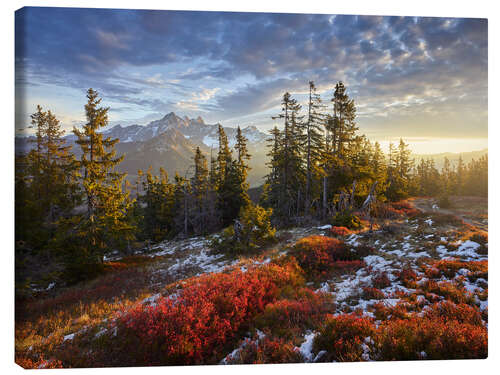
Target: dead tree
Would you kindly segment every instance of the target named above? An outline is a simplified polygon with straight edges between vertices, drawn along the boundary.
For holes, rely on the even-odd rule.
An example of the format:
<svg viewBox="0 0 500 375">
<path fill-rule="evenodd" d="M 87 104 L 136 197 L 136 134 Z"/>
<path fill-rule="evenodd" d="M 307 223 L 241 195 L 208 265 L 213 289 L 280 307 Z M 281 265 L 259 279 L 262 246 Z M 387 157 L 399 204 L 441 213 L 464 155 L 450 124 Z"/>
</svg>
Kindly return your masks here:
<svg viewBox="0 0 500 375">
<path fill-rule="evenodd" d="M 370 212 L 373 205 L 376 201 L 376 194 L 375 190 L 378 183 L 378 181 L 375 181 L 372 185 L 372 186 L 369 193 L 362 206 L 361 211 L 368 217 L 370 224 L 370 232 L 372 232 L 373 226 L 373 218 Z"/>
<path fill-rule="evenodd" d="M 234 223 L 234 237 L 237 242 L 241 242 L 241 236 L 243 227 L 241 223 L 237 218 Z"/>
<path fill-rule="evenodd" d="M 356 188 L 357 183 L 355 179 L 353 182 L 351 196 L 350 194 L 349 205 L 349 209 L 352 210 L 354 206 L 354 199 Z"/>
</svg>

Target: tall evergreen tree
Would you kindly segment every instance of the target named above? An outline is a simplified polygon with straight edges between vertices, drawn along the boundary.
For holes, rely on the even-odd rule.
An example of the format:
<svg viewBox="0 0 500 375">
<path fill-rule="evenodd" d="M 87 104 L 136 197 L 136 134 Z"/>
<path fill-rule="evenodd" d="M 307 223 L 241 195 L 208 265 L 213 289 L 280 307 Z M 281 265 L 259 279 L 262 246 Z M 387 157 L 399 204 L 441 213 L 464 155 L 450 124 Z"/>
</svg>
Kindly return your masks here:
<svg viewBox="0 0 500 375">
<path fill-rule="evenodd" d="M 314 82 L 310 80 L 309 85 L 308 112 L 307 119 L 305 123 L 305 142 L 304 146 L 306 158 L 306 177 L 305 200 L 305 208 L 308 214 L 311 208 L 311 197 L 315 192 L 316 183 L 321 177 L 323 173 L 320 162 L 324 148 L 324 137 L 321 128 L 325 120 L 325 116 L 322 112 L 324 107 L 322 105 L 320 96 L 317 92 Z"/>
<path fill-rule="evenodd" d="M 87 211 L 79 225 L 77 233 L 80 238 L 84 257 L 87 262 L 102 262 L 104 253 L 111 246 L 122 247 L 133 239 L 133 227 L 128 221 L 127 212 L 130 208 L 132 202 L 127 193 L 123 191 L 122 185 L 125 174 L 114 171 L 124 156 L 117 157 L 114 147 L 119 140 L 104 137 L 98 130 L 108 125 L 108 108 L 100 107 L 101 100 L 93 89 L 88 89 L 87 94 L 87 102 L 85 109 L 87 121 L 82 130 L 74 128 L 73 132 L 77 137 L 76 143 L 80 146 L 82 153 L 80 163 L 83 177 L 81 181 L 85 194 Z"/>
<path fill-rule="evenodd" d="M 209 210 L 209 172 L 206 158 L 197 146 L 194 158 L 194 174 L 191 180 L 191 187 L 193 199 L 193 208 L 191 216 L 192 216 L 193 228 L 196 234 L 202 233 L 204 231 L 208 228 L 209 216 L 208 218 Z"/>
</svg>

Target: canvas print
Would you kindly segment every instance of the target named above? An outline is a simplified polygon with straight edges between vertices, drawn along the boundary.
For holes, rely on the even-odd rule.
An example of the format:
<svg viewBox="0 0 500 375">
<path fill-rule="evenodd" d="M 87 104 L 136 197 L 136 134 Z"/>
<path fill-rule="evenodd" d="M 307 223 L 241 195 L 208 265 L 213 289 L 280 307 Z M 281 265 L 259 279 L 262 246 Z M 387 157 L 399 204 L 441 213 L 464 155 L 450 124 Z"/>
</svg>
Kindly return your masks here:
<svg viewBox="0 0 500 375">
<path fill-rule="evenodd" d="M 24 7 L 15 13 L 16 148 L 15 153 L 15 362 L 24 368 L 56 368 L 426 360 L 483 359 L 488 356 L 488 28 L 486 19 L 347 15 Z"/>
</svg>

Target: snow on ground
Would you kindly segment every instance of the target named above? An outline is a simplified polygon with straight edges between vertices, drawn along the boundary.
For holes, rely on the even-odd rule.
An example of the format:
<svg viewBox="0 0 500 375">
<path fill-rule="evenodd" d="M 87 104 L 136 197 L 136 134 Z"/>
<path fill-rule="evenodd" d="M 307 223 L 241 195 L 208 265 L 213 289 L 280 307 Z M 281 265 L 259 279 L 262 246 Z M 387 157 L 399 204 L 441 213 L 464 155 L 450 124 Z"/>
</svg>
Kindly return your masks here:
<svg viewBox="0 0 500 375">
<path fill-rule="evenodd" d="M 322 283 L 318 291 L 332 294 L 338 306 L 337 312 L 348 306 L 353 310 L 361 310 L 365 315 L 373 317 L 369 309 L 374 303 L 381 302 L 388 306 L 393 306 L 400 302 L 400 298 L 394 298 L 397 292 L 412 294 L 417 290 L 404 287 L 398 279 L 397 275 L 404 265 L 409 265 L 422 278 L 421 283 L 427 280 L 417 263 L 422 259 L 428 258 L 439 259 L 453 256 L 465 260 L 465 261 L 487 259 L 487 255 L 482 255 L 477 253 L 481 245 L 470 240 L 454 243 L 458 248 L 454 251 L 447 248 L 442 243 L 448 244 L 448 237 L 439 236 L 439 227 L 433 227 L 433 222 L 429 217 L 422 228 L 418 223 L 414 225 L 413 221 L 407 224 L 411 231 L 416 231 L 405 235 L 400 239 L 385 235 L 382 231 L 375 233 L 376 240 L 371 243 L 377 249 L 375 254 L 363 257 L 367 267 L 358 270 L 352 274 L 342 276 L 340 280 L 332 280 Z M 372 276 L 379 273 L 385 273 L 391 282 L 391 285 L 380 290 L 386 295 L 386 299 L 370 299 L 366 300 L 362 298 L 364 287 L 372 287 Z M 470 271 L 464 269 L 457 272 L 464 280 L 464 287 L 470 292 L 483 291 L 482 286 L 487 285 L 487 280 L 476 280 L 473 284 L 465 278 Z M 346 243 L 356 246 L 370 238 L 359 234 L 353 234 L 345 238 Z M 487 309 L 487 302 L 477 301 L 481 309 Z M 416 297 L 423 303 L 425 299 L 424 295 Z M 441 244 L 435 245 L 438 240 Z M 429 233 L 432 229 L 433 233 Z"/>
<path fill-rule="evenodd" d="M 326 230 L 332 228 L 332 225 L 328 224 L 323 226 L 317 227 L 317 229 L 322 230 Z"/>
<path fill-rule="evenodd" d="M 313 344 L 314 339 L 317 334 L 317 333 L 312 332 L 305 334 L 305 340 L 301 345 L 299 348 L 300 353 L 304 356 L 306 362 L 310 362 L 314 359 L 312 350 Z"/>
</svg>

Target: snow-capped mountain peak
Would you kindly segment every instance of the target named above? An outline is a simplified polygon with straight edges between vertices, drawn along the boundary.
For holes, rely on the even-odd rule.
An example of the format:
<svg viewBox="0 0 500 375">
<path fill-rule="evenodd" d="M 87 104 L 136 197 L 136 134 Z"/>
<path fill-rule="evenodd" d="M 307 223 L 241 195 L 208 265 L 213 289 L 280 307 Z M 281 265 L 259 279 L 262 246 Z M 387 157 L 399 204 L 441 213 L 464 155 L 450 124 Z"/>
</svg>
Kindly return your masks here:
<svg viewBox="0 0 500 375">
<path fill-rule="evenodd" d="M 193 144 L 204 145 L 210 147 L 217 147 L 218 143 L 217 131 L 219 124 L 206 124 L 201 115 L 195 119 L 191 119 L 187 116 L 180 117 L 173 112 L 170 112 L 160 119 L 155 120 L 144 126 L 138 125 L 125 126 L 117 125 L 102 132 L 111 138 L 119 138 L 121 143 L 138 142 L 145 142 L 166 132 L 173 129 L 179 131 L 185 138 L 190 140 Z M 248 139 L 249 143 L 258 143 L 266 139 L 266 135 L 252 125 L 242 129 L 243 135 Z M 234 145 L 234 140 L 236 133 L 236 129 L 231 127 L 224 127 L 231 146 Z"/>
</svg>

